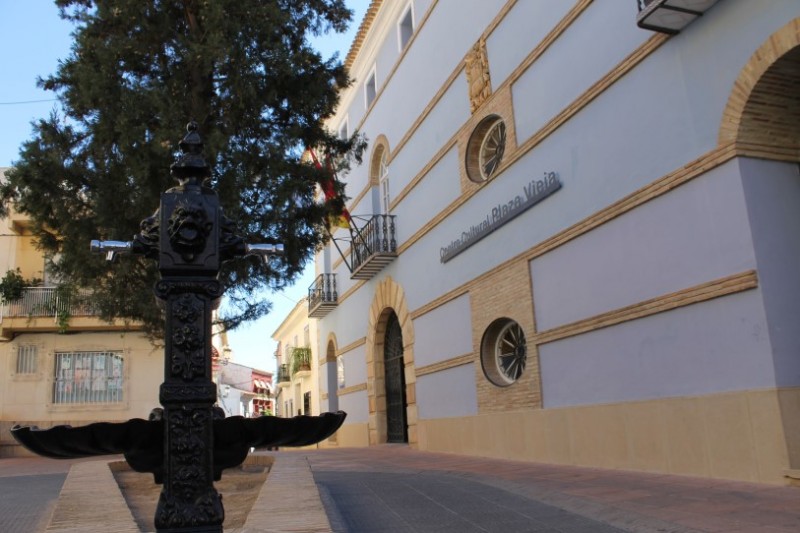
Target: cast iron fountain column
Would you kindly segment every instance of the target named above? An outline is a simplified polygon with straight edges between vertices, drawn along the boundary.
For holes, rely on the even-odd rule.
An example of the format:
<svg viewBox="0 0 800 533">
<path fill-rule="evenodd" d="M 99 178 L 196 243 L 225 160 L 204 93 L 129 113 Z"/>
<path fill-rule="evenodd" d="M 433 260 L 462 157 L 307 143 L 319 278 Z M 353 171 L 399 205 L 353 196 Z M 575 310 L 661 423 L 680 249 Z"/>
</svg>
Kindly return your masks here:
<svg viewBox="0 0 800 533">
<path fill-rule="evenodd" d="M 203 183 L 212 174 L 202 155 L 203 144 L 195 123 L 190 123 L 187 134 L 180 143 L 181 156 L 169 169 L 180 185 L 163 192 L 157 213 L 141 222 L 141 230 L 131 242 L 92 241 L 92 250 L 109 254 L 129 251 L 157 260 L 161 277 L 154 290 L 166 312 L 164 374 L 159 396 L 163 409 L 154 410 L 149 421 L 135 419 L 119 423 L 100 422 L 81 427 L 57 426 L 47 430 L 16 426 L 12 430 L 15 439 L 33 452 L 49 457 L 66 458 L 122 453 L 134 470 L 153 473 L 156 482 L 164 484 L 154 518 L 158 533 L 198 532 L 223 533 L 224 508 L 213 482 L 220 479 L 223 469 L 241 465 L 252 446 L 306 446 L 328 438 L 341 426 L 346 415 L 341 412 L 287 419 L 268 416 L 251 419 L 236 416 L 225 418 L 221 409 L 215 407 L 216 387 L 211 378 L 211 319 L 223 292 L 217 277 L 223 261 L 247 255 L 257 255 L 267 260 L 269 256 L 282 251 L 282 245 L 264 244 L 246 244 L 235 234 L 235 225 L 223 215 L 216 192 Z"/>
<path fill-rule="evenodd" d="M 202 184 L 211 174 L 201 155 L 202 144 L 195 125 L 190 125 L 188 134 L 181 143 L 182 157 L 170 168 L 180 185 L 162 194 L 156 229 L 148 218 L 143 224 L 143 233 L 133 241 L 145 245 L 152 242 L 153 232 L 157 230 L 160 243 L 158 257 L 161 279 L 155 287 L 156 296 L 165 303 L 166 321 L 165 336 L 164 381 L 160 388 L 160 402 L 163 406 L 165 459 L 163 487 L 155 516 L 155 525 L 159 532 L 179 531 L 194 525 L 193 531 L 222 532 L 224 512 L 220 496 L 214 487 L 213 448 L 213 406 L 216 400 L 216 388 L 211 378 L 211 316 L 221 297 L 221 286 L 217 278 L 221 260 L 220 218 L 221 211 L 216 193 Z"/>
</svg>

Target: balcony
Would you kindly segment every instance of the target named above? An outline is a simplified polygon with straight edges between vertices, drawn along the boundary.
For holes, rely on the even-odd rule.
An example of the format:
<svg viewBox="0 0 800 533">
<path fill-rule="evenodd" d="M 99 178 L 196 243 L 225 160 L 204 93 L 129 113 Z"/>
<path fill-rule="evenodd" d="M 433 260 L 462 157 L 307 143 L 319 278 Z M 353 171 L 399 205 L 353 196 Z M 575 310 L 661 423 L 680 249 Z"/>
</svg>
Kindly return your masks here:
<svg viewBox="0 0 800 533">
<path fill-rule="evenodd" d="M 15 334 L 26 332 L 62 332 L 67 329 L 71 331 L 107 330 L 115 329 L 122 324 L 108 323 L 100 321 L 90 302 L 91 291 L 82 291 L 76 296 L 65 295 L 64 291 L 54 287 L 29 287 L 22 290 L 23 294 L 19 299 L 0 305 L 0 338 L 11 340 Z"/>
<path fill-rule="evenodd" d="M 395 231 L 395 215 L 376 214 L 368 218 L 366 224 L 352 232 L 352 242 L 350 252 L 351 279 L 367 280 L 371 278 L 397 257 L 397 247 Z"/>
<path fill-rule="evenodd" d="M 639 12 L 637 18 L 637 25 L 641 28 L 668 34 L 677 34 L 697 18 L 701 16 L 719 0 L 638 0 Z"/>
<path fill-rule="evenodd" d="M 277 383 L 279 387 L 288 387 L 291 383 L 291 375 L 290 370 L 288 364 L 282 364 L 278 367 L 277 378 Z"/>
<path fill-rule="evenodd" d="M 320 274 L 315 280 L 308 290 L 308 316 L 314 318 L 321 318 L 325 316 L 338 305 L 338 295 L 336 281 L 336 274 Z"/>
</svg>

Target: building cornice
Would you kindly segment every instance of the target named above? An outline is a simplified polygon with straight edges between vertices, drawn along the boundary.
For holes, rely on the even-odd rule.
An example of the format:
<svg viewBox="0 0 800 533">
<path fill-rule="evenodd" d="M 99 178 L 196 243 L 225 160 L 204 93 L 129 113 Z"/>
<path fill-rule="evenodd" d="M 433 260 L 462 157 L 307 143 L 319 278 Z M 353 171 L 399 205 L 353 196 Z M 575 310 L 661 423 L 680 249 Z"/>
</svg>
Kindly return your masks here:
<svg viewBox="0 0 800 533">
<path fill-rule="evenodd" d="M 349 73 L 360 51 L 380 7 L 384 0 L 372 0 L 360 24 L 359 28 L 347 54 L 345 61 L 345 67 Z"/>
</svg>

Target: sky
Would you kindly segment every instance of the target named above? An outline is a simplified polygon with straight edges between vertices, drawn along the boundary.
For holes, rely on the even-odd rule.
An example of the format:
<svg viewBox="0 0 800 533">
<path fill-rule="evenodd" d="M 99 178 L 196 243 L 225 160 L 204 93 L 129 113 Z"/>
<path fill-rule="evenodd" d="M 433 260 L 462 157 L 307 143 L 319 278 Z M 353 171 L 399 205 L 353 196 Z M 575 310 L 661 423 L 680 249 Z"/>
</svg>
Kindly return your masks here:
<svg viewBox="0 0 800 533">
<path fill-rule="evenodd" d="M 31 122 L 47 116 L 59 106 L 53 95 L 36 87 L 36 77 L 44 77 L 56 71 L 59 60 L 68 57 L 71 47 L 72 24 L 60 19 L 55 4 L 50 0 L 0 0 L 0 48 L 3 52 L 0 56 L 0 167 L 13 166 L 23 142 L 31 137 Z M 234 362 L 264 370 L 275 371 L 275 343 L 270 336 L 303 296 L 314 279 L 313 264 L 291 287 L 279 292 L 268 292 L 263 295 L 274 304 L 271 313 L 262 319 L 242 326 L 228 335 Z M 355 12 L 348 32 L 341 34 L 328 34 L 312 41 L 326 59 L 336 52 L 343 61 L 371 0 L 346 0 L 347 6 Z"/>
</svg>

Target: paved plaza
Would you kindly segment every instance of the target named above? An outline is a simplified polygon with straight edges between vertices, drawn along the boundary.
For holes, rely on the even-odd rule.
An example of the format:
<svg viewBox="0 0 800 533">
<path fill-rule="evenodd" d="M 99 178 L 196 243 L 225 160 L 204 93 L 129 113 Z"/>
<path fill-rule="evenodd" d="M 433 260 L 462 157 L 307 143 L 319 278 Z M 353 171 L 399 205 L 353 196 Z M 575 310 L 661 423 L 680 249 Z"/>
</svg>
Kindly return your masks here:
<svg viewBox="0 0 800 533">
<path fill-rule="evenodd" d="M 800 488 L 655 474 L 561 466 L 423 452 L 394 444 L 367 448 L 268 452 L 275 455 L 275 463 L 246 524 L 235 533 L 294 532 L 499 532 L 608 533 L 620 531 L 676 533 L 707 532 L 743 533 L 747 532 L 784 533 L 800 531 Z M 91 532 L 136 531 L 128 512 L 117 511 L 92 518 L 90 507 L 108 510 L 120 502 L 120 495 L 104 464 L 119 457 L 98 460 L 58 461 L 39 458 L 0 459 L 0 532 L 74 531 Z"/>
</svg>

